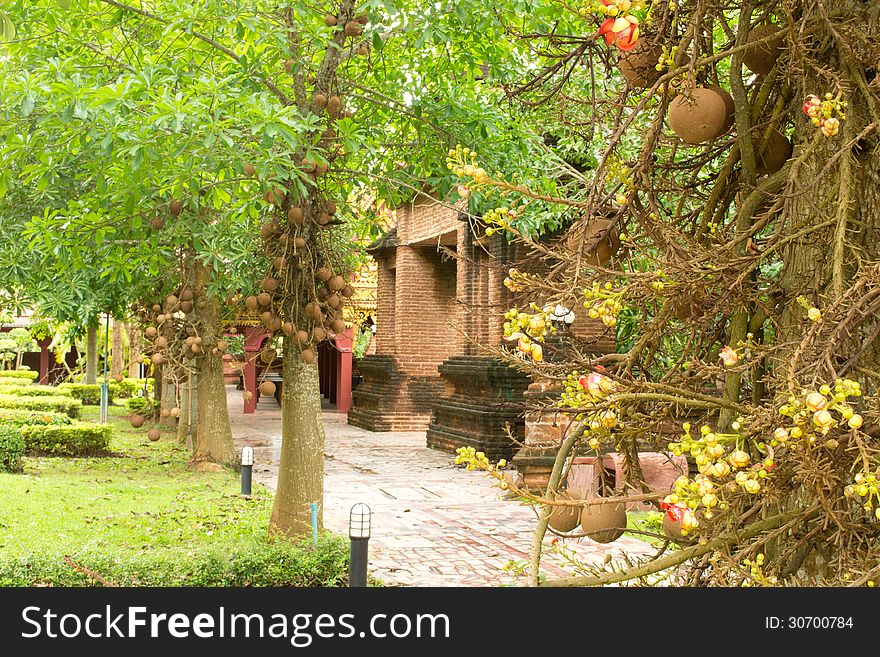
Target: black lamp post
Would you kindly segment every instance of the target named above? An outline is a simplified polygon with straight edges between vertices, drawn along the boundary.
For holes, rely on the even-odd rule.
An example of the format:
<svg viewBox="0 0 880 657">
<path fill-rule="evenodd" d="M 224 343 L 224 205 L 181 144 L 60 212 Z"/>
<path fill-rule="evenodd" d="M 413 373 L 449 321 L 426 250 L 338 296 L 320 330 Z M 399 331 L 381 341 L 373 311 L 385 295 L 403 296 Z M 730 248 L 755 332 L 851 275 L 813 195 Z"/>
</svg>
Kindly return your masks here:
<svg viewBox="0 0 880 657">
<path fill-rule="evenodd" d="M 250 497 L 252 489 L 252 471 L 254 460 L 254 453 L 253 448 L 249 446 L 242 447 L 241 458 L 241 495 Z"/>
<path fill-rule="evenodd" d="M 352 507 L 350 513 L 349 534 L 351 542 L 350 555 L 350 566 L 349 587 L 367 587 L 368 552 L 368 546 L 371 530 L 371 510 L 369 506 L 359 502 Z"/>
</svg>

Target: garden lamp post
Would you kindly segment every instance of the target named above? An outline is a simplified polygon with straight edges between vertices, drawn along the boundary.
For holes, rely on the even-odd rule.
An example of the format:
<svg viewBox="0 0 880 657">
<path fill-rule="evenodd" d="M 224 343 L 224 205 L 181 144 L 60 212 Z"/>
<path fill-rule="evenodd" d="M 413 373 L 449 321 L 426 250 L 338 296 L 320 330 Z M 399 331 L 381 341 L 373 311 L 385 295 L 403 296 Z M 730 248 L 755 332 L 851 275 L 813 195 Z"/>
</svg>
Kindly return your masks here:
<svg viewBox="0 0 880 657">
<path fill-rule="evenodd" d="M 254 461 L 254 452 L 253 448 L 249 446 L 242 447 L 241 458 L 241 494 L 244 496 L 250 496 L 252 491 L 252 472 Z"/>
<path fill-rule="evenodd" d="M 369 506 L 363 503 L 356 503 L 350 510 L 349 535 L 351 541 L 349 587 L 367 587 L 368 544 L 371 532 L 371 510 Z"/>
<path fill-rule="evenodd" d="M 103 365 L 103 380 L 100 391 L 100 423 L 107 423 L 109 412 L 109 393 L 108 370 L 109 348 L 110 316 L 107 312 L 105 322 L 105 339 Z"/>
</svg>

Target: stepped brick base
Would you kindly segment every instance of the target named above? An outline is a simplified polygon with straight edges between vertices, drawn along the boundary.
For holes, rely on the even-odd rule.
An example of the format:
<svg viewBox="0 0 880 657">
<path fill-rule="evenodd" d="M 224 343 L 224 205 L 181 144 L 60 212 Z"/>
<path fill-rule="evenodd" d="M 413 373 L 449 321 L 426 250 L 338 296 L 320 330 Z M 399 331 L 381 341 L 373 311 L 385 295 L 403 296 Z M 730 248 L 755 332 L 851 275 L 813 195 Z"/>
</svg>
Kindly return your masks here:
<svg viewBox="0 0 880 657">
<path fill-rule="evenodd" d="M 418 377 L 406 375 L 400 371 L 395 356 L 376 354 L 359 360 L 358 369 L 364 380 L 353 392 L 353 406 L 348 414 L 348 424 L 372 431 L 422 431 L 427 428 L 431 417 L 431 406 L 443 389 L 443 383 L 440 377 Z"/>
<path fill-rule="evenodd" d="M 519 447 L 507 434 L 507 426 L 515 440 L 521 442 L 524 436 L 525 422 L 522 413 L 522 395 L 529 383 L 528 376 L 489 357 L 475 356 L 453 356 L 440 365 L 439 370 L 446 385 L 442 397 L 434 402 L 432 418 L 427 431 L 427 446 L 452 451 L 463 446 L 470 446 L 485 453 L 489 459 L 511 458 Z"/>
</svg>

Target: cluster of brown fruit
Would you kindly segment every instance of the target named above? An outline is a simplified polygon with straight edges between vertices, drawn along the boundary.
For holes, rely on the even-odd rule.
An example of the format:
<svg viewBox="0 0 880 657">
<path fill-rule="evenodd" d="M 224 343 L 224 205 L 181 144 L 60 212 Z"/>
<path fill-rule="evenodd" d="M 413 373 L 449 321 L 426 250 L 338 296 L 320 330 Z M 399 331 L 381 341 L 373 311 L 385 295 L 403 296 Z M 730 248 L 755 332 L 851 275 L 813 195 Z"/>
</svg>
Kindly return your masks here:
<svg viewBox="0 0 880 657">
<path fill-rule="evenodd" d="M 624 503 L 602 503 L 585 505 L 560 505 L 554 506 L 549 519 L 549 525 L 554 531 L 565 534 L 570 532 L 580 526 L 581 532 L 589 538 L 600 543 L 609 543 L 615 541 L 624 534 L 627 524 L 627 515 Z M 562 500 L 570 500 L 577 499 L 567 492 L 562 492 L 557 497 Z"/>
<path fill-rule="evenodd" d="M 718 138 L 725 134 L 733 127 L 735 120 L 735 108 L 733 99 L 727 91 L 718 85 L 683 90 L 670 102 L 667 117 L 670 128 L 683 141 L 689 144 L 701 144 Z M 663 66 L 657 63 L 663 58 L 662 48 L 657 44 L 644 40 L 634 49 L 621 57 L 619 66 L 622 74 L 632 88 L 648 88 L 657 83 L 663 74 Z M 783 43 L 779 28 L 771 23 L 754 27 L 749 33 L 747 47 L 743 54 L 743 61 L 748 68 L 759 75 L 765 75 L 773 69 L 783 49 Z M 792 153 L 792 143 L 780 132 L 774 128 L 768 134 L 755 136 L 756 170 L 757 175 L 769 175 L 781 169 Z M 687 64 L 689 60 L 685 55 L 682 64 Z"/>
</svg>

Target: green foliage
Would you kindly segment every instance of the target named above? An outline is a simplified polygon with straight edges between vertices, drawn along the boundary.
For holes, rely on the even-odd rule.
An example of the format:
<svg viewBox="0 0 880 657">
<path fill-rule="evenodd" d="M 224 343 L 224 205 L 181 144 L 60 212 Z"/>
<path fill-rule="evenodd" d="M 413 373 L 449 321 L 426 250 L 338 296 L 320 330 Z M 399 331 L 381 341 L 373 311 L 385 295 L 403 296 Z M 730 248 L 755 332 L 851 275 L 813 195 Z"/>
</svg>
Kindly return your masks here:
<svg viewBox="0 0 880 657">
<path fill-rule="evenodd" d="M 32 410 L 39 411 L 53 411 L 66 414 L 72 418 L 79 417 L 82 405 L 78 400 L 63 396 L 41 397 L 30 397 L 5 394 L 7 395 L 0 395 L 0 408 Z"/>
<path fill-rule="evenodd" d="M 72 396 L 69 391 L 60 386 L 59 387 L 44 385 L 30 385 L 13 384 L 9 385 L 0 385 L 0 395 L 39 396 L 63 396 L 65 397 Z"/>
<path fill-rule="evenodd" d="M 160 409 L 161 404 L 159 401 L 152 398 L 138 397 L 132 397 L 126 400 L 126 407 L 133 413 L 148 416 L 152 415 Z"/>
<path fill-rule="evenodd" d="M 46 411 L 18 410 L 14 409 L 0 408 L 0 426 L 12 426 L 16 427 L 32 425 L 69 425 L 74 421 L 66 414 L 56 412 Z"/>
<path fill-rule="evenodd" d="M 112 380 L 109 383 L 111 398 L 120 399 L 127 399 L 136 396 L 146 389 L 147 394 L 152 395 L 154 383 L 153 378 L 140 379 L 130 378 L 126 378 L 119 382 Z"/>
<path fill-rule="evenodd" d="M 0 386 L 12 386 L 23 387 L 31 385 L 31 381 L 26 379 L 18 378 L 9 378 L 0 376 Z M 2 374 L 1 370 L 0 374 Z"/>
<path fill-rule="evenodd" d="M 75 422 L 68 426 L 38 425 L 25 426 L 18 428 L 25 442 L 26 452 L 29 456 L 83 456 L 100 455 L 108 451 L 112 434 L 112 426 L 85 422 Z"/>
<path fill-rule="evenodd" d="M 38 371 L 18 369 L 18 370 L 1 371 L 0 374 L 4 379 L 11 378 L 19 379 L 29 381 L 33 381 L 37 379 L 39 375 Z"/>
<path fill-rule="evenodd" d="M 0 425 L 0 472 L 8 472 L 12 473 L 19 472 L 22 468 L 22 458 L 25 452 L 25 442 L 19 430 L 13 427 L 9 426 Z"/>
<path fill-rule="evenodd" d="M 68 394 L 74 398 L 79 400 L 83 405 L 99 405 L 101 397 L 101 384 L 63 383 L 58 386 L 58 391 L 63 391 L 62 394 Z M 109 400 L 111 404 L 114 396 L 114 390 L 112 384 L 108 386 Z"/>
<path fill-rule="evenodd" d="M 112 455 L 99 458 L 27 458 L 27 476 L 0 475 L 0 500 L 15 500 L 15 504 L 0 504 L 0 544 L 0 586 L 95 586 L 99 582 L 70 568 L 62 559 L 66 555 L 115 584 L 137 586 L 340 586 L 346 582 L 348 546 L 347 539 L 323 534 L 317 546 L 266 540 L 273 497 L 261 485 L 255 485 L 253 498 L 238 495 L 239 483 L 236 473 L 199 473 L 187 469 L 190 452 L 173 441 L 147 442 L 144 429 L 131 429 L 124 409 L 113 405 L 110 418 Z M 86 418 L 97 418 L 98 408 L 84 407 L 83 413 Z"/>
</svg>

